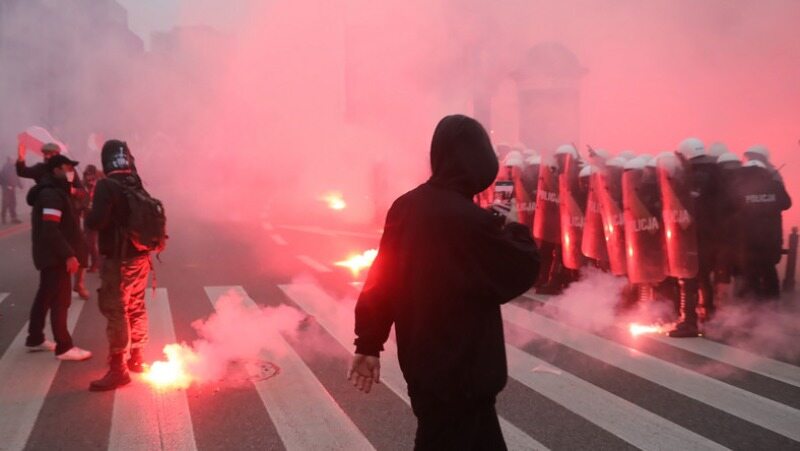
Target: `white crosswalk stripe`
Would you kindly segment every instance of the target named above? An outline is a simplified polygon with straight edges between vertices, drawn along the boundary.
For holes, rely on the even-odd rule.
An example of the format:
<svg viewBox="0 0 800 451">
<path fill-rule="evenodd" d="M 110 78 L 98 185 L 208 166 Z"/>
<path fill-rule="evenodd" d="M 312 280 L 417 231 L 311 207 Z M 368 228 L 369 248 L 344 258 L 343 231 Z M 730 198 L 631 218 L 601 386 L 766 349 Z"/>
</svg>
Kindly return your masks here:
<svg viewBox="0 0 800 451">
<path fill-rule="evenodd" d="M 783 362 L 757 355 L 748 351 L 730 346 L 700 337 L 696 338 L 677 339 L 659 335 L 648 335 L 648 338 L 733 366 L 738 368 L 774 379 L 800 388 L 800 368 Z M 525 294 L 522 296 L 539 302 L 548 302 L 550 298 L 540 295 Z M 568 305 L 560 305 L 559 308 L 568 308 Z"/>
<path fill-rule="evenodd" d="M 288 243 L 281 235 L 277 234 L 271 234 L 271 237 L 273 241 L 277 244 L 281 246 L 286 246 L 289 244 Z"/>
<path fill-rule="evenodd" d="M 656 335 L 648 337 L 661 342 L 718 361 L 795 386 L 800 388 L 800 368 L 783 362 L 756 355 L 748 351 L 729 346 L 703 338 L 677 339 Z"/>
<path fill-rule="evenodd" d="M 547 371 L 537 372 L 531 370 L 537 367 L 547 367 L 547 363 L 528 354 L 513 346 L 507 345 L 506 349 L 510 376 L 536 391 L 637 447 L 641 449 L 667 449 L 720 450 L 726 448 L 697 434 L 679 426 L 632 403 L 596 387 L 565 371 L 557 375 Z"/>
<path fill-rule="evenodd" d="M 265 381 L 254 382 L 256 389 L 266 408 L 287 449 L 316 449 L 322 444 L 329 449 L 369 450 L 374 448 L 336 402 L 293 349 L 280 335 L 276 334 L 275 338 L 270 345 L 275 354 L 265 354 L 264 358 L 276 362 L 282 371 L 279 376 Z M 249 306 L 254 307 L 255 303 L 240 286 L 205 287 L 208 297 L 215 303 L 222 296 L 231 292 L 241 297 Z"/>
<path fill-rule="evenodd" d="M 132 374 L 135 378 L 131 385 L 115 392 L 115 397 L 109 441 L 109 449 L 132 451 L 167 450 L 193 451 L 197 449 L 185 390 L 170 390 L 158 391 L 142 381 L 140 376 Z M 163 359 L 161 351 L 165 345 L 176 341 L 166 288 L 158 288 L 154 297 L 151 290 L 147 290 L 147 304 L 149 328 L 149 342 L 145 352 L 146 362 Z"/>
<path fill-rule="evenodd" d="M 0 360 L 0 449 L 9 450 L 23 450 L 61 363 L 50 352 L 29 353 L 25 347 L 28 326 L 27 322 Z M 72 303 L 68 316 L 68 329 L 72 334 L 85 304 L 81 301 Z M 45 329 L 45 334 L 49 336 L 49 324 Z M 82 364 L 79 362 L 67 362 L 64 364 Z"/>
<path fill-rule="evenodd" d="M 330 268 L 310 257 L 305 255 L 298 255 L 296 258 L 308 266 L 318 272 L 324 273 L 328 273 L 332 272 L 331 268 Z"/>
<path fill-rule="evenodd" d="M 318 323 L 332 335 L 343 347 L 350 348 L 351 346 L 349 338 L 352 334 L 353 326 L 352 309 L 348 313 L 340 309 L 337 302 L 317 287 L 313 285 L 305 285 L 295 284 L 279 286 L 289 298 L 316 319 Z M 383 383 L 398 396 L 410 405 L 410 401 L 407 394 L 407 386 L 397 362 L 397 350 L 392 341 L 385 343 L 381 361 L 381 378 Z M 501 417 L 501 425 L 509 449 L 520 450 L 529 450 L 533 449 L 546 450 L 547 448 Z"/>
<path fill-rule="evenodd" d="M 513 305 L 505 305 L 503 309 L 504 319 L 511 323 L 598 359 L 612 365 L 750 422 L 797 441 L 800 440 L 800 411 L 788 406 L 712 378 L 634 350 L 568 325 L 562 324 L 538 314 Z"/>
</svg>

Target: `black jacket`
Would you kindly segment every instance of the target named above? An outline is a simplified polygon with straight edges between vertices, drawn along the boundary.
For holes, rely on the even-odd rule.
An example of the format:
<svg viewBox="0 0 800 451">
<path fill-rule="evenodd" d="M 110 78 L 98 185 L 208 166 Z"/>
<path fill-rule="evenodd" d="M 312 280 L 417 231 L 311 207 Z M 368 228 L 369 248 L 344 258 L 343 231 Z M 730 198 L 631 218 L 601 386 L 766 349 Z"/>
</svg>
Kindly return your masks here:
<svg viewBox="0 0 800 451">
<path fill-rule="evenodd" d="M 116 173 L 98 181 L 95 188 L 91 208 L 85 218 L 85 227 L 98 231 L 98 247 L 101 254 L 109 258 L 132 258 L 147 254 L 137 250 L 126 237 L 124 227 L 127 222 L 129 211 L 127 201 L 121 183 L 141 183 L 138 176 L 127 173 Z"/>
<path fill-rule="evenodd" d="M 755 167 L 745 167 L 737 170 L 736 178 L 733 187 L 730 207 L 733 212 L 740 239 L 738 250 L 741 264 L 775 265 L 780 261 L 782 250 L 782 211 L 790 209 L 792 202 L 783 184 L 779 181 L 766 169 Z"/>
<path fill-rule="evenodd" d="M 490 186 L 497 172 L 498 164 L 487 135 L 479 123 L 463 116 L 449 116 L 440 123 L 434 135 L 431 152 L 433 174 L 430 180 L 396 200 L 388 213 L 378 255 L 370 271 L 356 306 L 356 353 L 377 356 L 389 335 L 391 325 L 395 325 L 400 366 L 409 385 L 409 392 L 431 392 L 444 398 L 495 395 L 504 387 L 507 377 L 503 331 L 500 305 L 520 295 L 532 286 L 538 274 L 538 255 L 529 229 L 519 223 L 503 227 L 492 214 L 480 208 L 471 201 L 472 196 Z"/>
<path fill-rule="evenodd" d="M 28 204 L 32 206 L 32 236 L 33 258 L 35 266 L 38 270 L 50 267 L 64 265 L 69 257 L 77 257 L 81 264 L 85 266 L 86 260 L 86 248 L 77 218 L 73 210 L 68 193 L 68 181 L 60 180 L 46 174 L 39 179 L 39 183 L 28 192 L 27 199 Z"/>
</svg>

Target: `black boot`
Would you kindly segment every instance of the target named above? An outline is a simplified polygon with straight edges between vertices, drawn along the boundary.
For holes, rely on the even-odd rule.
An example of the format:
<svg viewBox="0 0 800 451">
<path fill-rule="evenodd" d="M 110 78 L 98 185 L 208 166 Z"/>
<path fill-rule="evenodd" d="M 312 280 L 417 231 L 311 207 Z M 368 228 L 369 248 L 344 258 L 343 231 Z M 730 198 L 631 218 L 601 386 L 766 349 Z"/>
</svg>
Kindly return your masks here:
<svg viewBox="0 0 800 451">
<path fill-rule="evenodd" d="M 135 373 L 142 373 L 144 370 L 143 366 L 144 362 L 141 348 L 131 348 L 130 357 L 127 363 L 128 370 Z"/>
<path fill-rule="evenodd" d="M 118 354 L 112 354 L 109 358 L 109 370 L 102 378 L 91 382 L 89 389 L 91 391 L 106 391 L 113 390 L 119 387 L 126 385 L 131 382 L 127 367 L 125 366 L 124 359 L 124 353 L 120 353 Z"/>
<path fill-rule="evenodd" d="M 680 295 L 680 308 L 681 320 L 672 331 L 668 332 L 670 337 L 680 338 L 699 337 L 697 309 L 698 301 L 698 292 L 696 280 L 692 279 L 679 279 Z"/>
</svg>

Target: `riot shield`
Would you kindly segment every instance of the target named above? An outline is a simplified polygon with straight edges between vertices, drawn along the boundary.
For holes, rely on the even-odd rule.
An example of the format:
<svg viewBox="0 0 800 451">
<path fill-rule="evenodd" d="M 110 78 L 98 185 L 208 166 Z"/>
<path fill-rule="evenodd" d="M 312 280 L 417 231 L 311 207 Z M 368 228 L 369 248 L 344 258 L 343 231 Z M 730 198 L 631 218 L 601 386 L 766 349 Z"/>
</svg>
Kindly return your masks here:
<svg viewBox="0 0 800 451">
<path fill-rule="evenodd" d="M 622 168 L 618 166 L 607 166 L 605 170 L 598 172 L 598 193 L 605 240 L 611 273 L 621 277 L 627 273 L 627 264 L 625 246 L 624 219 L 622 201 Z"/>
<path fill-rule="evenodd" d="M 608 253 L 603 228 L 603 223 L 600 202 L 600 178 L 601 174 L 598 170 L 594 170 L 590 176 L 589 189 L 586 206 L 585 215 L 585 221 L 581 243 L 581 247 L 583 254 L 587 257 L 597 261 L 604 262 L 608 262 Z"/>
<path fill-rule="evenodd" d="M 580 170 L 579 163 L 571 154 L 567 154 L 564 159 L 564 167 L 562 172 L 559 176 L 560 223 L 563 253 L 562 257 L 564 266 L 570 269 L 580 269 L 583 262 L 581 243 L 583 232 L 586 195 L 582 192 L 579 181 L 579 174 Z"/>
<path fill-rule="evenodd" d="M 626 169 L 623 175 L 623 198 L 627 255 L 627 269 L 630 282 L 636 284 L 653 284 L 658 283 L 665 279 L 667 270 L 666 257 L 664 249 L 664 238 L 657 178 L 652 169 L 638 168 Z"/>
<path fill-rule="evenodd" d="M 559 192 L 557 168 L 553 162 L 549 161 L 542 161 L 540 168 L 536 201 L 536 214 L 534 215 L 533 230 L 533 235 L 536 240 L 555 244 L 561 244 L 560 229 Z"/>
<path fill-rule="evenodd" d="M 536 197 L 538 178 L 539 165 L 527 165 L 523 168 L 515 168 L 514 176 L 516 204 L 520 223 L 532 228 L 533 224 L 533 219 L 536 203 Z"/>
<path fill-rule="evenodd" d="M 684 279 L 696 277 L 698 270 L 698 254 L 697 229 L 694 214 L 694 202 L 692 196 L 688 170 L 685 163 L 673 154 L 663 154 L 658 159 L 658 170 L 659 186 L 663 206 L 662 214 L 665 231 L 665 238 L 669 276 Z"/>
</svg>

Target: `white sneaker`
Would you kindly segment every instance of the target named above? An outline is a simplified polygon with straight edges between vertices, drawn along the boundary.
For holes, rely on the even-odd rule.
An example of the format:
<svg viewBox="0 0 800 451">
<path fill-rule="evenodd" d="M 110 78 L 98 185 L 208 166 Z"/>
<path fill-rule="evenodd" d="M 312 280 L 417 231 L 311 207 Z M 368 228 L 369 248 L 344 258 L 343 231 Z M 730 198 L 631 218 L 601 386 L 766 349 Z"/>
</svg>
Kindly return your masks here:
<svg viewBox="0 0 800 451">
<path fill-rule="evenodd" d="M 49 340 L 45 339 L 45 341 L 38 345 L 34 346 L 26 346 L 29 352 L 51 352 L 55 351 L 56 347 L 56 343 Z"/>
<path fill-rule="evenodd" d="M 57 359 L 64 361 L 82 361 L 91 358 L 92 354 L 91 352 L 74 346 L 66 352 L 56 356 Z"/>
</svg>

